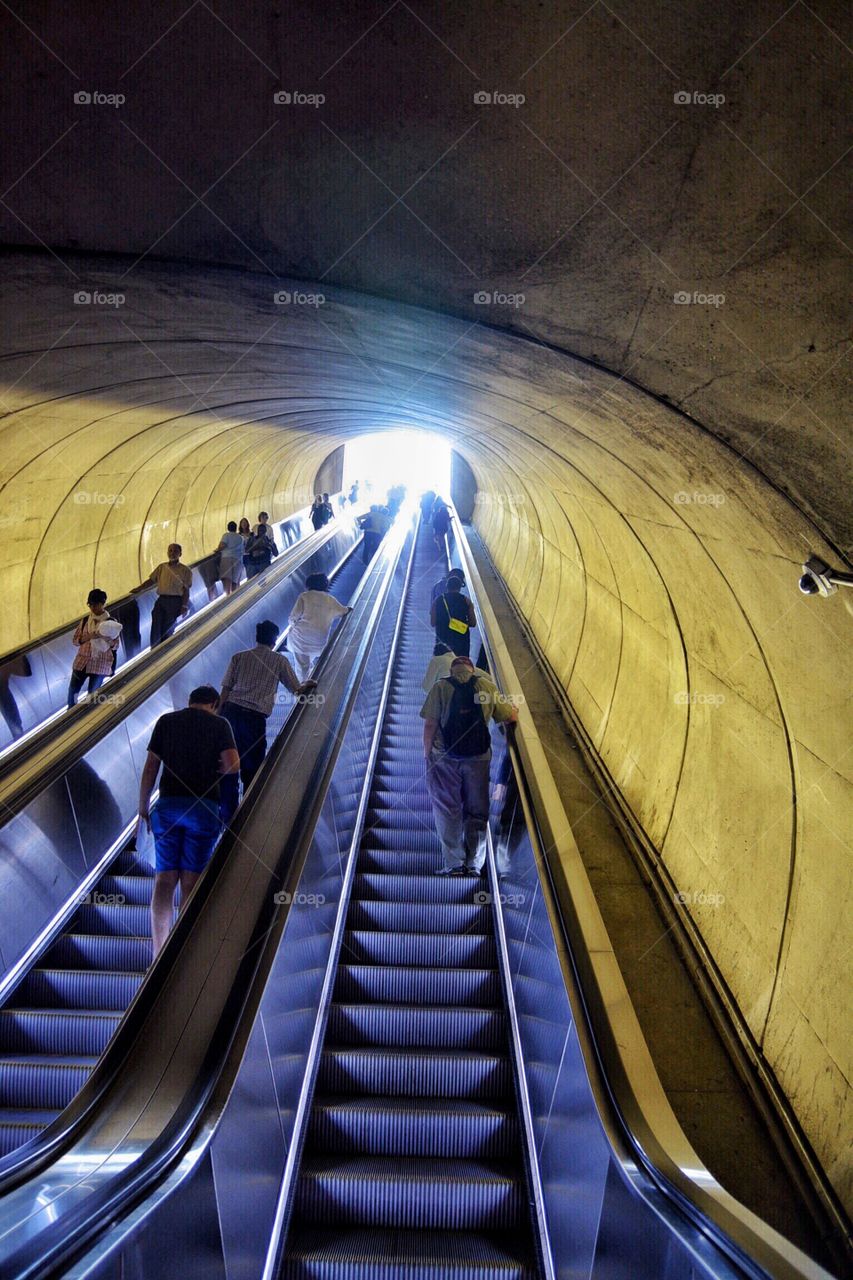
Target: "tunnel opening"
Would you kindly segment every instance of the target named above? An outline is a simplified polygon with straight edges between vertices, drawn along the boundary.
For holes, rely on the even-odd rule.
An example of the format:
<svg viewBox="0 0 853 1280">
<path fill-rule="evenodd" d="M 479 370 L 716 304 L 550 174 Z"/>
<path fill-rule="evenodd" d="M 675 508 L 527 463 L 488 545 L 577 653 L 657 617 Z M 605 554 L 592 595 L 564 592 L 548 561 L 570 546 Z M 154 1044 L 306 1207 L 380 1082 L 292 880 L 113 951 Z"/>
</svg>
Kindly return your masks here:
<svg viewBox="0 0 853 1280">
<path fill-rule="evenodd" d="M 409 498 L 416 497 L 430 489 L 447 499 L 451 489 L 451 450 L 447 442 L 434 433 L 419 430 L 393 429 L 367 435 L 347 442 L 344 447 L 342 485 L 343 491 L 348 492 L 353 483 L 358 483 L 360 497 L 369 502 L 383 502 L 389 489 L 399 485 L 405 486 Z"/>
</svg>

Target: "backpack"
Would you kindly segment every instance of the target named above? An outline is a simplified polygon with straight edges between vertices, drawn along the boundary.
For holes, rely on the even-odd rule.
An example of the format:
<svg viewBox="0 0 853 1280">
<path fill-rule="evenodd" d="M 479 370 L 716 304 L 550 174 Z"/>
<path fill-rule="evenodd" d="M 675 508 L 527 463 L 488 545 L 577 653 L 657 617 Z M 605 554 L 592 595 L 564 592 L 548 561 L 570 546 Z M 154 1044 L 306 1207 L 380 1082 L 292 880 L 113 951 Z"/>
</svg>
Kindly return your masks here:
<svg viewBox="0 0 853 1280">
<path fill-rule="evenodd" d="M 461 685 L 449 677 L 453 692 L 446 720 L 441 727 L 445 751 L 454 756 L 470 757 L 484 754 L 490 749 L 491 739 L 477 695 L 477 682 L 474 677 Z"/>
</svg>

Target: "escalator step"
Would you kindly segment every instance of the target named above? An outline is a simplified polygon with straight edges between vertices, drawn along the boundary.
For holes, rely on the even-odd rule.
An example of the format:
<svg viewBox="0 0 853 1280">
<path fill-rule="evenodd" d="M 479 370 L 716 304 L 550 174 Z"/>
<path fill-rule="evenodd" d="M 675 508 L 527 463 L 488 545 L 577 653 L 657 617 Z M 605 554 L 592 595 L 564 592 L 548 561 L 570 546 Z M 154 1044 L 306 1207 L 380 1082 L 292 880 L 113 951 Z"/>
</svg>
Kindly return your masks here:
<svg viewBox="0 0 853 1280">
<path fill-rule="evenodd" d="M 338 968 L 333 998 L 339 1001 L 371 1001 L 397 1004 L 456 1005 L 464 1007 L 473 1004 L 482 1008 L 495 1007 L 501 1000 L 501 990 L 497 970 L 350 965 L 341 963 Z"/>
<path fill-rule="evenodd" d="M 473 932 L 485 933 L 492 924 L 489 907 L 470 901 L 462 904 L 450 903 L 392 902 L 364 899 L 351 902 L 347 921 L 350 928 L 387 930 L 396 932 L 437 934 Z"/>
<path fill-rule="evenodd" d="M 519 1225 L 525 1206 L 524 1186 L 516 1171 L 501 1162 L 458 1159 L 446 1160 L 423 1157 L 379 1156 L 347 1157 L 305 1154 L 296 1188 L 295 1211 L 304 1222 L 334 1222 L 338 1225 L 356 1224 L 451 1230 L 505 1230 Z"/>
<path fill-rule="evenodd" d="M 420 1097 L 429 1096 L 481 1099 L 506 1097 L 512 1090 L 512 1076 L 508 1058 L 501 1054 L 456 1050 L 402 1050 L 359 1048 L 324 1048 L 321 1058 L 317 1087 L 321 1092 L 338 1094 L 348 1092 L 367 1093 L 380 1095 Z"/>
<path fill-rule="evenodd" d="M 69 934 L 61 935 L 45 955 L 45 967 L 69 967 L 80 970 L 88 967 L 109 969 L 114 971 L 139 972 L 147 968 L 152 958 L 152 945 L 150 937 L 119 937 L 106 934 Z"/>
<path fill-rule="evenodd" d="M 131 1001 L 142 982 L 144 974 L 93 970 L 43 969 L 32 969 L 15 992 L 10 1006 L 17 1008 L 51 1008 L 123 1011 Z"/>
<path fill-rule="evenodd" d="M 350 1044 L 412 1048 L 421 1047 L 505 1050 L 508 1042 L 504 1011 L 494 1008 L 449 1008 L 421 1006 L 333 1003 L 330 1008 L 327 1036 L 329 1043 L 339 1046 Z"/>
<path fill-rule="evenodd" d="M 154 881 L 153 875 L 122 875 L 108 874 L 101 877 L 96 888 L 96 894 L 100 894 L 119 905 L 150 905 Z M 96 902 L 101 899 L 95 897 Z"/>
<path fill-rule="evenodd" d="M 59 1111 L 52 1111 L 29 1109 L 16 1110 L 0 1108 L 0 1157 L 15 1150 L 35 1137 L 41 1132 L 59 1115 Z"/>
<path fill-rule="evenodd" d="M 147 861 L 143 855 L 132 849 L 125 849 L 117 855 L 115 859 L 110 865 L 110 872 L 115 875 L 142 875 L 153 876 L 154 872 L 153 865 Z"/>
<path fill-rule="evenodd" d="M 456 904 L 479 904 L 479 898 L 475 896 L 483 892 L 480 879 L 464 876 L 407 875 L 363 872 L 355 874 L 352 891 L 353 898 L 362 901 L 366 899 L 394 902 Z"/>
<path fill-rule="evenodd" d="M 365 832 L 361 848 L 368 851 L 378 850 L 393 853 L 421 853 L 430 855 L 434 858 L 433 867 L 441 866 L 440 845 L 435 830 L 421 824 L 413 822 L 409 830 L 404 834 L 379 828 L 373 828 Z"/>
<path fill-rule="evenodd" d="M 365 830 L 377 829 L 402 831 L 408 830 L 409 824 L 420 824 L 434 829 L 433 810 L 427 794 L 411 791 L 403 798 L 402 807 L 400 798 L 392 805 L 371 804 L 366 812 Z"/>
<path fill-rule="evenodd" d="M 369 847 L 363 844 L 359 853 L 358 870 L 365 873 L 394 873 L 406 875 L 432 875 L 437 867 L 441 865 L 441 855 L 436 841 L 435 846 L 427 850 L 402 852 L 398 849 Z"/>
<path fill-rule="evenodd" d="M 290 1233 L 284 1267 L 281 1274 L 282 1280 L 534 1280 L 536 1272 L 531 1260 L 525 1256 L 517 1232 L 510 1238 L 495 1234 L 481 1235 L 470 1232 L 441 1232 L 362 1228 L 334 1231 L 328 1229 L 298 1227 Z"/>
<path fill-rule="evenodd" d="M 0 1107 L 64 1109 L 86 1082 L 96 1061 L 96 1057 L 72 1055 L 39 1059 L 34 1056 L 28 1058 L 4 1053 L 0 1059 Z"/>
<path fill-rule="evenodd" d="M 72 925 L 75 932 L 93 934 L 102 934 L 137 937 L 144 936 L 150 930 L 150 908 L 140 905 L 82 905 L 75 915 Z"/>
<path fill-rule="evenodd" d="M 349 930 L 344 934 L 342 958 L 345 962 L 354 962 L 396 965 L 416 965 L 436 967 L 453 967 L 472 964 L 482 968 L 493 967 L 497 962 L 497 951 L 493 937 L 486 934 L 464 933 L 460 935 L 450 934 L 406 934 L 361 930 Z"/>
<path fill-rule="evenodd" d="M 118 1013 L 88 1012 L 45 1009 L 7 1009 L 0 1010 L 0 1053 L 54 1053 L 65 1056 L 84 1055 L 100 1055 L 117 1028 L 122 1015 Z"/>
<path fill-rule="evenodd" d="M 452 1157 L 487 1159 L 503 1158 L 513 1154 L 518 1140 L 518 1123 L 515 1113 L 475 1102 L 440 1098 L 314 1098 L 307 1144 L 311 1149 L 347 1153 Z"/>
</svg>

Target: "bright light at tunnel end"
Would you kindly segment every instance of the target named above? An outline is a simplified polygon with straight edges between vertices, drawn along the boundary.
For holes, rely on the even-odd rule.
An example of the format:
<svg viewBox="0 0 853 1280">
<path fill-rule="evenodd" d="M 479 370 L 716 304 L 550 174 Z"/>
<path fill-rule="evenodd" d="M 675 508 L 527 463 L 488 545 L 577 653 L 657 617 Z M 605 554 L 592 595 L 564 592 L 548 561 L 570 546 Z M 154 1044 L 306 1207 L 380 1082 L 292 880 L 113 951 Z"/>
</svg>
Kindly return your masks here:
<svg viewBox="0 0 853 1280">
<path fill-rule="evenodd" d="M 430 489 L 448 499 L 450 495 L 450 446 L 440 436 L 420 430 L 391 428 L 347 442 L 345 447 L 343 470 L 343 489 L 346 493 L 354 481 L 360 481 L 363 499 L 382 502 L 389 488 L 399 484 L 406 486 L 409 497 L 415 497 Z M 366 481 L 372 485 L 370 492 L 363 491 Z"/>
</svg>

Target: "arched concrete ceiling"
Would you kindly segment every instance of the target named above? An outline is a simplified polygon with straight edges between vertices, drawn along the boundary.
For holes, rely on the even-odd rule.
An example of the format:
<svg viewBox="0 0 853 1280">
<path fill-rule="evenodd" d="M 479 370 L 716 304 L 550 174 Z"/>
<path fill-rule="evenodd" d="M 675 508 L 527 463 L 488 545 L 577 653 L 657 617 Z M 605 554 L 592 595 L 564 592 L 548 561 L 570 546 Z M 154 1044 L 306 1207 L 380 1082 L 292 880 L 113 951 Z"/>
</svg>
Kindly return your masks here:
<svg viewBox="0 0 853 1280">
<path fill-rule="evenodd" d="M 157 256 L 236 265 L 267 273 L 337 283 L 531 335 L 589 359 L 669 400 L 754 462 L 845 548 L 850 540 L 849 440 L 842 395 L 849 351 L 846 313 L 849 253 L 845 224 L 845 100 L 850 84 L 843 0 L 643 0 L 560 0 L 537 4 L 503 0 L 350 0 L 345 4 L 285 6 L 265 0 L 163 0 L 151 7 L 35 0 L 0 10 L 6 59 L 1 234 L 8 243 L 53 249 L 58 279 L 77 284 L 68 248 L 130 253 L 110 284 L 132 295 L 137 260 Z M 274 103 L 276 90 L 325 96 L 321 105 Z M 79 92 L 124 95 L 122 105 L 74 102 Z M 524 104 L 474 102 L 477 92 L 524 95 Z M 519 305 L 474 302 L 478 291 L 524 297 Z"/>
<path fill-rule="evenodd" d="M 18 255 L 7 262 L 11 304 L 3 316 L 0 451 L 5 553 L 0 565 L 4 649 L 28 614 L 34 633 L 73 614 L 95 582 L 114 596 L 139 580 L 176 536 L 192 558 L 215 545 L 227 519 L 265 507 L 278 515 L 303 502 L 322 458 L 352 434 L 397 425 L 430 428 L 450 440 L 471 466 L 479 488 L 475 519 L 493 557 L 574 703 L 599 753 L 676 880 L 768 1063 L 778 1076 L 841 1196 L 852 1202 L 846 1144 L 850 1129 L 849 950 L 842 944 L 850 911 L 849 845 L 851 782 L 848 698 L 843 679 L 852 626 L 845 599 L 809 600 L 796 591 L 800 564 L 806 553 L 832 551 L 796 506 L 716 438 L 628 382 L 559 352 L 467 321 L 330 289 L 323 307 L 275 305 L 265 275 L 160 264 L 140 266 L 123 307 L 74 306 L 67 283 L 49 256 Z M 75 260 L 75 269 L 90 288 L 106 291 L 119 270 L 116 262 Z"/>
</svg>

